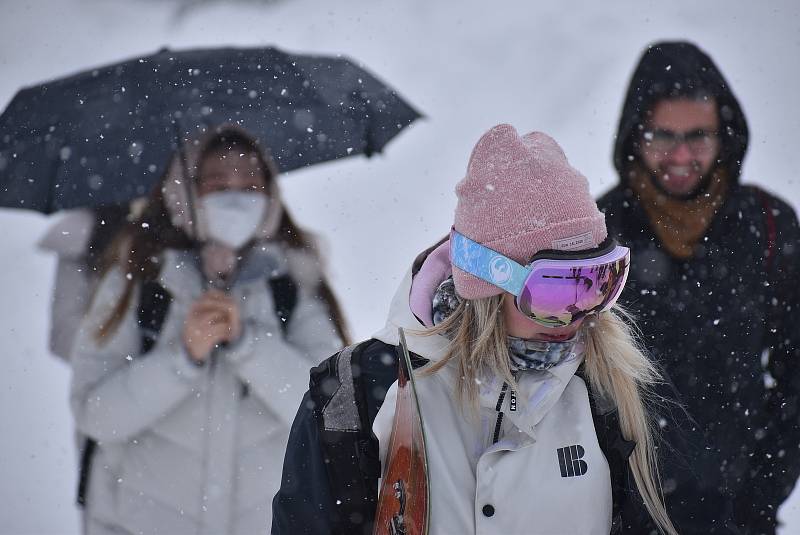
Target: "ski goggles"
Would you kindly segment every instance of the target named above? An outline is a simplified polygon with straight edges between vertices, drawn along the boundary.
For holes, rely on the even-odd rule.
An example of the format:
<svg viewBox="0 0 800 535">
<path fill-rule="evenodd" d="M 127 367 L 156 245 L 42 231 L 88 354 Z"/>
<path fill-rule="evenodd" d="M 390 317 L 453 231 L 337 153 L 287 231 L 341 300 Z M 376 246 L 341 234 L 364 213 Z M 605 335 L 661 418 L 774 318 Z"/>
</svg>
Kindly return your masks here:
<svg viewBox="0 0 800 535">
<path fill-rule="evenodd" d="M 598 248 L 587 251 L 568 251 L 548 250 L 537 253 L 526 266 L 520 264 L 497 252 L 462 235 L 453 228 L 451 232 L 451 260 L 454 266 L 514 295 L 517 309 L 532 320 L 544 326 L 555 327 L 570 325 L 589 314 L 598 313 L 610 309 L 617 300 L 626 282 L 630 264 L 630 250 L 609 239 Z"/>
</svg>

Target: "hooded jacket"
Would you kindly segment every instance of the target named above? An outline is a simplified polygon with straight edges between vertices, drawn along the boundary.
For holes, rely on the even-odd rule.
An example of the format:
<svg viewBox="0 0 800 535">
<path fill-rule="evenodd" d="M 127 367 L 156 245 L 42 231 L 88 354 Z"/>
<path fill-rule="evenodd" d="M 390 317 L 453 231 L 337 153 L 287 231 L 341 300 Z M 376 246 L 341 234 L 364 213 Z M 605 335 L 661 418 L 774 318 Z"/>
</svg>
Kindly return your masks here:
<svg viewBox="0 0 800 535">
<path fill-rule="evenodd" d="M 458 368 L 450 363 L 434 375 L 416 374 L 416 387 L 422 415 L 428 458 L 431 507 L 430 535 L 457 534 L 547 534 L 556 533 L 609 534 L 612 521 L 612 498 L 609 466 L 598 442 L 593 423 L 587 388 L 583 380 L 574 374 L 584 359 L 581 350 L 575 356 L 549 370 L 520 373 L 516 410 L 510 409 L 510 396 L 501 396 L 503 381 L 495 377 L 487 377 L 481 383 L 478 411 L 474 414 L 455 400 Z M 397 327 L 406 329 L 409 350 L 433 362 L 441 359 L 450 341 L 445 336 L 419 336 L 419 322 L 409 307 L 411 276 L 409 272 L 396 293 L 385 328 L 374 337 L 393 346 L 398 343 Z M 373 425 L 384 463 L 393 421 L 397 383 L 390 388 Z M 581 475 L 565 476 L 560 469 L 559 449 L 579 446 L 586 469 Z M 493 435 L 500 410 L 504 415 L 498 442 L 493 443 Z"/>
<path fill-rule="evenodd" d="M 738 178 L 748 143 L 749 133 L 746 119 L 738 101 L 721 73 L 708 55 L 690 42 L 666 42 L 653 45 L 647 49 L 634 72 L 623 104 L 613 152 L 613 162 L 623 181 L 630 163 L 638 158 L 638 149 L 636 140 L 640 127 L 646 124 L 647 115 L 656 103 L 664 99 L 714 97 L 719 113 L 722 148 L 720 159 L 732 177 Z"/>
<path fill-rule="evenodd" d="M 747 123 L 738 101 L 712 60 L 691 43 L 660 43 L 647 49 L 634 73 L 623 107 L 614 150 L 614 160 L 621 182 L 598 201 L 611 235 L 632 250 L 632 266 L 621 302 L 636 314 L 648 348 L 658 359 L 676 387 L 687 410 L 704 434 L 709 454 L 702 459 L 668 447 L 662 472 L 668 509 L 703 519 L 709 510 L 679 475 L 676 466 L 692 465 L 702 480 L 734 493 L 736 522 L 750 533 L 774 533 L 776 508 L 788 495 L 800 470 L 800 461 L 795 460 L 797 437 L 797 386 L 798 330 L 792 317 L 800 308 L 797 280 L 800 275 L 800 233 L 794 211 L 785 202 L 753 186 L 740 184 L 739 175 L 748 140 Z M 716 101 L 720 119 L 721 148 L 718 165 L 728 172 L 729 188 L 724 201 L 690 259 L 673 258 L 659 242 L 652 223 L 628 182 L 629 170 L 639 159 L 636 139 L 649 111 L 660 99 L 711 96 Z M 664 431 L 667 442 L 679 443 L 669 427 Z"/>
</svg>

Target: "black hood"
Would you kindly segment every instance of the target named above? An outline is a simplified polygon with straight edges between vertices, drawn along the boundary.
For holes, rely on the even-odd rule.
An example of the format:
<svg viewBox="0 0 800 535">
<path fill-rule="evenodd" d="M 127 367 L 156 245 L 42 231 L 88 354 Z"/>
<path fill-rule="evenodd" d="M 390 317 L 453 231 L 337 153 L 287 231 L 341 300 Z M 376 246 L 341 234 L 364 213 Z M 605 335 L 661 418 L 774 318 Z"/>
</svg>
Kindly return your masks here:
<svg viewBox="0 0 800 535">
<path fill-rule="evenodd" d="M 707 95 L 715 98 L 720 119 L 720 137 L 721 141 L 720 164 L 728 170 L 730 182 L 738 182 L 741 166 L 748 145 L 748 129 L 746 120 L 738 101 L 721 73 L 709 56 L 692 43 L 681 42 L 660 42 L 649 46 L 642 56 L 633 74 L 623 106 L 614 149 L 614 164 L 623 183 L 627 181 L 627 167 L 636 159 L 638 152 L 636 141 L 650 111 L 655 103 L 663 99 L 676 98 L 695 98 Z"/>
</svg>

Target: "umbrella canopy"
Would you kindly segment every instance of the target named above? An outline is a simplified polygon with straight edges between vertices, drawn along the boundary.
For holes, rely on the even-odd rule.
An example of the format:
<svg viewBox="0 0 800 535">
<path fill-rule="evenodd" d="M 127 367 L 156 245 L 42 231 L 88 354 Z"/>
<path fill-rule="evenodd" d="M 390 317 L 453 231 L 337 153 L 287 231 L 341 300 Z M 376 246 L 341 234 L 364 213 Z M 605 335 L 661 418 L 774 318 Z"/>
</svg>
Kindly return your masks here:
<svg viewBox="0 0 800 535">
<path fill-rule="evenodd" d="M 398 133 L 421 115 L 382 82 L 347 58 L 292 55 L 274 48 L 226 49 L 167 50 L 21 90 L 0 117 L 0 206 L 31 209 L 46 213 L 71 208 L 124 202 L 148 193 L 163 172 L 178 144 L 194 137 L 199 129 L 226 123 L 236 123 L 253 134 L 269 150 L 282 172 L 347 156 L 379 152 Z"/>
</svg>

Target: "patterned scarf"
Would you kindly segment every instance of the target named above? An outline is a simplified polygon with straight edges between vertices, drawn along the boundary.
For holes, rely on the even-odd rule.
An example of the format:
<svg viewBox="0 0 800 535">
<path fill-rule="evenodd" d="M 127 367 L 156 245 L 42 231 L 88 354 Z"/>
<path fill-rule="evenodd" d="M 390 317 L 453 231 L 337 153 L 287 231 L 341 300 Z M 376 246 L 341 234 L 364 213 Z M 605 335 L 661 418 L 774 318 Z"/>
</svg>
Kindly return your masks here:
<svg viewBox="0 0 800 535">
<path fill-rule="evenodd" d="M 451 276 L 440 283 L 435 292 L 432 301 L 432 316 L 433 324 L 437 325 L 449 317 L 453 313 L 460 303 L 460 299 L 456 292 L 453 277 Z"/>
<path fill-rule="evenodd" d="M 559 342 L 552 342 L 524 339 L 508 336 L 510 360 L 513 371 L 524 371 L 529 370 L 540 371 L 547 370 L 578 356 L 576 348 L 579 336 L 577 335 L 568 340 Z"/>
</svg>

